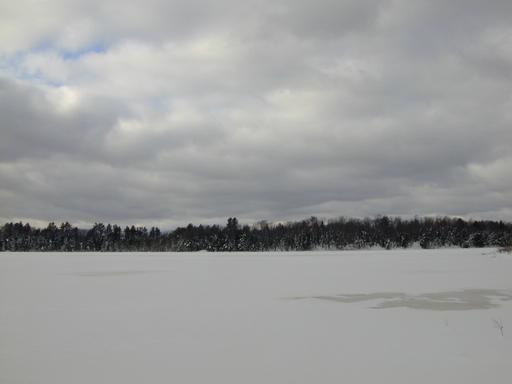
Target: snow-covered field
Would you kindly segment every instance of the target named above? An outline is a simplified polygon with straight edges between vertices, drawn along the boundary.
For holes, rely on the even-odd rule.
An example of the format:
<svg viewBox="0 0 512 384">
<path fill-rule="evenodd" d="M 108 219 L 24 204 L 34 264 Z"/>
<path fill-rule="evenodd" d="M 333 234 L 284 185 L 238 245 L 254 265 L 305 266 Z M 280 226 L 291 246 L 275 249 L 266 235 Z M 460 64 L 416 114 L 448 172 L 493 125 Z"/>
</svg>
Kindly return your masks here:
<svg viewBox="0 0 512 384">
<path fill-rule="evenodd" d="M 86 254 L 0 253 L 0 384 L 26 384 L 237 383 L 320 383 L 503 383 L 512 381 L 512 255 L 498 253 L 491 249 L 446 249 L 430 250 L 235 254 L 149 254 Z"/>
</svg>

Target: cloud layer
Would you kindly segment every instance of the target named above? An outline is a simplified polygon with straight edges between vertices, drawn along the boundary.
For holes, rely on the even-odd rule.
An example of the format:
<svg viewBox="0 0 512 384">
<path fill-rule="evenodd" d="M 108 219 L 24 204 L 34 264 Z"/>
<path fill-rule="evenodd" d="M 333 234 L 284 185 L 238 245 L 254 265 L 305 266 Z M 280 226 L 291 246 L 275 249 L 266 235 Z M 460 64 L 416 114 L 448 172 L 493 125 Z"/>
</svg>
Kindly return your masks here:
<svg viewBox="0 0 512 384">
<path fill-rule="evenodd" d="M 0 218 L 4 220 L 21 219 L 39 222 L 68 220 L 85 225 L 98 221 L 160 225 L 166 228 L 189 222 L 220 223 L 233 214 L 243 221 L 292 219 L 307 216 L 426 215 L 437 214 L 512 220 L 512 96 L 512 3 L 508 1 L 408 1 L 390 0 L 254 1 L 114 1 L 52 1 L 41 3 L 28 1 L 6 2 L 0 5 Z"/>
</svg>

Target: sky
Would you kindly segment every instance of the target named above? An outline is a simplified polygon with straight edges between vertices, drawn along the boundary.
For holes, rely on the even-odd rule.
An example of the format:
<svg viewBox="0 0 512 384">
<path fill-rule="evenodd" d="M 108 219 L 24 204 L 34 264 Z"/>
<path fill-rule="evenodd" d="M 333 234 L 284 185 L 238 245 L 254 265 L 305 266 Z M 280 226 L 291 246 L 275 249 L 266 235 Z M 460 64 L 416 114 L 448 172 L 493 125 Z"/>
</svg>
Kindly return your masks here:
<svg viewBox="0 0 512 384">
<path fill-rule="evenodd" d="M 24 220 L 37 225 L 66 221 L 85 227 L 99 221 L 122 224 L 157 225 L 166 229 L 190 223 L 222 223 L 234 215 L 242 222 L 297 220 L 305 217 L 446 215 L 478 219 L 512 220 L 512 2 L 508 0 L 309 0 L 187 0 L 75 0 L 0 0 L 0 222 Z"/>
</svg>

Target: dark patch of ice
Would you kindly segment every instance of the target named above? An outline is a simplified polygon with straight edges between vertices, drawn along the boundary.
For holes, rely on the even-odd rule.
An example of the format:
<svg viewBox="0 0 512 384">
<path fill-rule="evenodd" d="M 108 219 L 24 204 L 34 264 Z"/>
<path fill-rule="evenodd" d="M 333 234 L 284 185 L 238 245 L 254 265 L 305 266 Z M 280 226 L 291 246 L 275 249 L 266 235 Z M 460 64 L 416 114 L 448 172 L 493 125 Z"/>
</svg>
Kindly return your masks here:
<svg viewBox="0 0 512 384">
<path fill-rule="evenodd" d="M 328 295 L 305 297 L 297 297 L 293 299 L 313 299 L 338 302 L 341 303 L 351 303 L 367 301 L 379 301 L 375 306 L 368 307 L 374 309 L 399 308 L 409 308 L 423 310 L 450 311 L 461 311 L 468 310 L 487 309 L 499 307 L 503 301 L 512 301 L 512 293 L 503 291 L 490 289 L 465 289 L 467 290 L 438 292 L 413 295 L 397 292 L 381 292 L 371 293 L 349 294 Z"/>
<path fill-rule="evenodd" d="M 101 277 L 122 276 L 137 275 L 157 273 L 162 271 L 154 270 L 109 270 L 105 271 L 88 271 L 72 273 L 72 275 L 76 276 L 85 277 Z"/>
</svg>

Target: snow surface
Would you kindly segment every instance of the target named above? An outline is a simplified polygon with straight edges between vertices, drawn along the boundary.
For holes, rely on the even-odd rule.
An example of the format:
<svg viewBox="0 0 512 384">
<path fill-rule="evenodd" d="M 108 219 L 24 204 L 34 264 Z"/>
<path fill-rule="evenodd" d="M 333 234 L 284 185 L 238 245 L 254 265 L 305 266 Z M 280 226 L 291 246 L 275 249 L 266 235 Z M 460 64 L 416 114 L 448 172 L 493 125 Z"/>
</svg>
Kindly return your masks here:
<svg viewBox="0 0 512 384">
<path fill-rule="evenodd" d="M 0 384 L 15 384 L 248 383 L 459 383 L 510 382 L 512 375 L 512 255 L 498 253 L 491 249 L 446 249 L 438 250 L 357 251 L 296 253 L 221 254 L 134 253 L 130 254 L 0 253 Z M 496 324 L 503 324 L 503 336 Z"/>
</svg>

